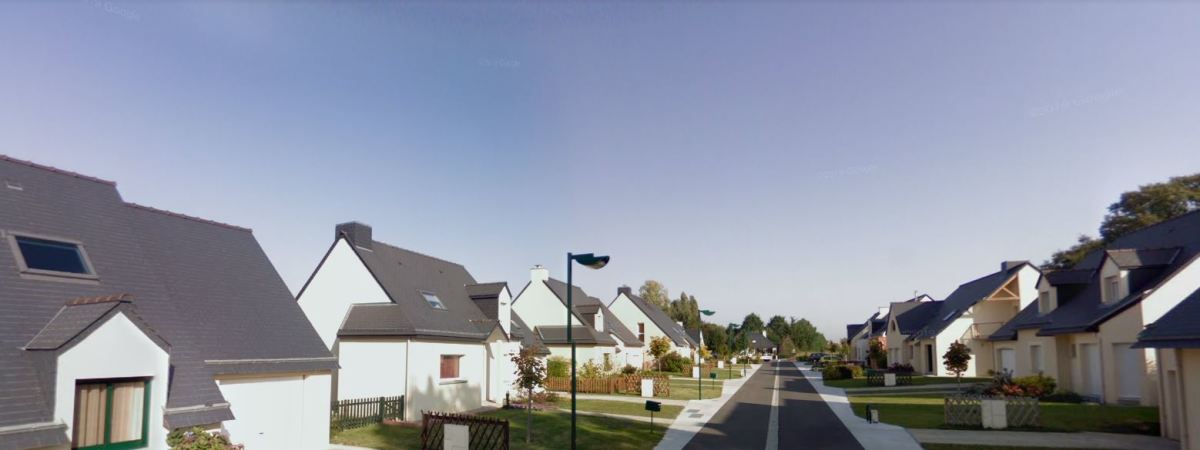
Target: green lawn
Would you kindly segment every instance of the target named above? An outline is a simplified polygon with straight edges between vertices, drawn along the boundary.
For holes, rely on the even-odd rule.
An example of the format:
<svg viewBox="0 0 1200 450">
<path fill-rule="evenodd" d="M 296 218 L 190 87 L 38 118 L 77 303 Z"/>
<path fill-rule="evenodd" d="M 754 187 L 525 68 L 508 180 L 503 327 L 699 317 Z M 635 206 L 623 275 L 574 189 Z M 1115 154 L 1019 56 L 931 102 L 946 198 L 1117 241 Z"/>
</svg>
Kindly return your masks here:
<svg viewBox="0 0 1200 450">
<path fill-rule="evenodd" d="M 578 447 L 582 449 L 630 450 L 652 449 L 662 438 L 666 426 L 656 423 L 653 429 L 646 423 L 608 418 L 579 415 L 578 419 Z M 510 444 L 512 449 L 547 450 L 569 448 L 570 414 L 553 411 L 538 411 L 533 413 L 533 443 L 525 443 L 526 414 L 521 410 L 496 410 L 482 415 L 510 420 Z M 343 431 L 334 435 L 332 441 L 338 444 L 358 446 L 387 450 L 407 450 L 420 448 L 420 428 L 400 425 L 374 425 L 369 427 Z"/>
<path fill-rule="evenodd" d="M 824 385 L 840 388 L 854 388 L 883 387 L 881 386 L 868 386 L 866 377 L 860 378 L 824 381 Z M 956 383 L 956 379 L 952 377 L 942 377 L 912 376 L 912 385 L 947 384 L 951 384 Z M 985 382 L 990 381 L 990 378 L 962 377 L 962 383 Z"/>
<path fill-rule="evenodd" d="M 634 416 L 650 417 L 650 413 L 646 411 L 644 403 L 637 403 L 621 401 L 599 400 L 589 400 L 579 399 L 576 407 L 580 411 L 585 411 Z M 682 411 L 683 407 L 674 405 L 661 405 L 661 411 L 654 414 L 655 418 L 673 419 Z M 570 396 L 560 396 L 557 401 L 558 407 L 570 409 Z"/>
<path fill-rule="evenodd" d="M 1036 430 L 1051 431 L 1089 431 L 1159 435 L 1158 411 L 1155 407 L 1093 405 L 1042 402 L 1040 420 L 1042 427 Z M 860 416 L 864 416 L 866 404 L 878 405 L 881 421 L 910 428 L 942 428 L 944 418 L 944 403 L 941 397 L 923 396 L 851 396 L 850 400 L 855 413 Z"/>
<path fill-rule="evenodd" d="M 691 400 L 698 399 L 698 383 L 694 380 L 670 380 L 671 386 L 670 395 L 666 398 L 684 400 Z M 723 381 L 719 380 L 715 381 L 707 379 L 702 379 L 702 393 L 704 399 L 720 397 L 722 391 Z"/>
<path fill-rule="evenodd" d="M 717 379 L 721 380 L 741 378 L 741 371 L 742 365 L 738 365 L 731 369 L 731 366 L 721 369 L 713 369 L 718 374 Z M 673 377 L 691 378 L 691 372 L 667 372 L 651 371 L 646 373 L 648 375 L 661 375 Z M 702 379 L 709 380 L 709 376 L 710 370 L 706 369 L 702 371 Z"/>
</svg>

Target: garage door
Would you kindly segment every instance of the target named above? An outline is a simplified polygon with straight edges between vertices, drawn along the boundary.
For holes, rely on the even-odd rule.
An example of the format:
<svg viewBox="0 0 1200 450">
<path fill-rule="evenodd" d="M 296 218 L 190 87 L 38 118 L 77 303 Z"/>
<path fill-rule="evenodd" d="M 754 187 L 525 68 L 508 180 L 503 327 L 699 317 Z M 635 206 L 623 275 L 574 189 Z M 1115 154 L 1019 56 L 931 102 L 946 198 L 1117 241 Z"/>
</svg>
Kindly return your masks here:
<svg viewBox="0 0 1200 450">
<path fill-rule="evenodd" d="M 293 377 L 261 378 L 238 380 L 221 380 L 219 384 L 221 392 L 230 404 L 236 420 L 225 422 L 224 427 L 229 433 L 234 444 L 244 444 L 247 450 L 282 450 L 300 448 L 301 435 L 300 431 L 303 427 L 303 379 L 297 376 Z"/>
<path fill-rule="evenodd" d="M 1101 381 L 1102 371 L 1099 348 L 1098 344 L 1079 344 L 1079 355 L 1081 359 L 1080 366 L 1082 370 L 1083 388 L 1081 394 L 1097 399 L 1102 399 L 1102 394 Z"/>
<path fill-rule="evenodd" d="M 1117 363 L 1118 383 L 1118 400 L 1139 402 L 1141 395 L 1141 384 L 1145 367 L 1145 363 L 1142 350 L 1130 348 L 1130 344 L 1114 344 L 1114 358 Z"/>
</svg>

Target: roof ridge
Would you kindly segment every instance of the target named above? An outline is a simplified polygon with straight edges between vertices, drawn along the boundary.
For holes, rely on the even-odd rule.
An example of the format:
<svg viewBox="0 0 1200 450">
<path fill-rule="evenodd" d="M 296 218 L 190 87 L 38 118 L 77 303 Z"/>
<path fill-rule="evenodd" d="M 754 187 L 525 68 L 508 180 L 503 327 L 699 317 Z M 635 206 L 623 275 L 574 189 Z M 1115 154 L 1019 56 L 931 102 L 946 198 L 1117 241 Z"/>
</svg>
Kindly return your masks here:
<svg viewBox="0 0 1200 450">
<path fill-rule="evenodd" d="M 93 182 L 115 187 L 116 182 L 95 177 L 71 171 L 37 163 L 27 160 L 23 160 L 6 155 L 0 154 L 0 160 L 14 163 L 37 169 L 51 172 Z"/>
<path fill-rule="evenodd" d="M 189 215 L 130 202 L 125 202 L 126 205 L 130 207 L 160 214 L 189 220 L 206 224 L 218 226 L 231 229 L 248 232 L 252 232 L 252 229 L 217 221 Z"/>
<path fill-rule="evenodd" d="M 1122 239 L 1142 232 L 1149 229 L 1162 225 L 1180 220 L 1192 214 L 1200 213 L 1200 208 L 1184 213 L 1180 215 L 1158 222 L 1144 226 L 1116 238 L 1112 241 L 1105 244 L 1105 249 L 1109 245 L 1113 244 Z"/>
</svg>

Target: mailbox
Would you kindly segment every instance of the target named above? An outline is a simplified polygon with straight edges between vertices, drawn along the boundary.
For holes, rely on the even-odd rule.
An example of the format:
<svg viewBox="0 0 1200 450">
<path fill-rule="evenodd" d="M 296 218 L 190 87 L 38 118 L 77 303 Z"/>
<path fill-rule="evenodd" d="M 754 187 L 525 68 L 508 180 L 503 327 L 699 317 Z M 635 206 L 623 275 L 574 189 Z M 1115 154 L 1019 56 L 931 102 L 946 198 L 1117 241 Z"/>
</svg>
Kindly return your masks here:
<svg viewBox="0 0 1200 450">
<path fill-rule="evenodd" d="M 661 402 L 655 401 L 646 401 L 645 406 L 645 410 L 653 412 L 661 412 Z"/>
<path fill-rule="evenodd" d="M 713 372 L 711 372 L 710 371 L 709 378 L 714 380 L 717 379 L 717 373 Z"/>
</svg>

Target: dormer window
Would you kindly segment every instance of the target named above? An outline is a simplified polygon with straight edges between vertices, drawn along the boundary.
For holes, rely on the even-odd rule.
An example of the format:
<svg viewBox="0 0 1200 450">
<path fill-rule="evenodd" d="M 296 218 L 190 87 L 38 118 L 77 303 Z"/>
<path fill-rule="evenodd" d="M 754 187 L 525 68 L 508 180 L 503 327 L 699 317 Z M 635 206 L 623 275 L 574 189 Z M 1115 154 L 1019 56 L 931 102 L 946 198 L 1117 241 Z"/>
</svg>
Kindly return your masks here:
<svg viewBox="0 0 1200 450">
<path fill-rule="evenodd" d="M 1050 297 L 1050 293 L 1047 289 L 1047 291 L 1040 291 L 1038 299 L 1038 306 L 1039 314 L 1048 314 L 1051 310 Z"/>
<path fill-rule="evenodd" d="M 429 292 L 420 292 L 428 304 L 432 307 L 436 309 L 445 310 L 447 309 L 442 301 L 438 297 L 436 294 Z"/>
<path fill-rule="evenodd" d="M 37 275 L 46 275 L 79 278 L 94 278 L 94 272 L 81 243 L 69 240 L 28 236 L 24 235 L 10 235 L 10 243 L 14 250 L 19 268 L 22 273 Z"/>
<path fill-rule="evenodd" d="M 1120 298 L 1120 275 L 1113 275 L 1105 278 L 1103 284 L 1104 303 L 1110 303 L 1116 301 Z"/>
</svg>

